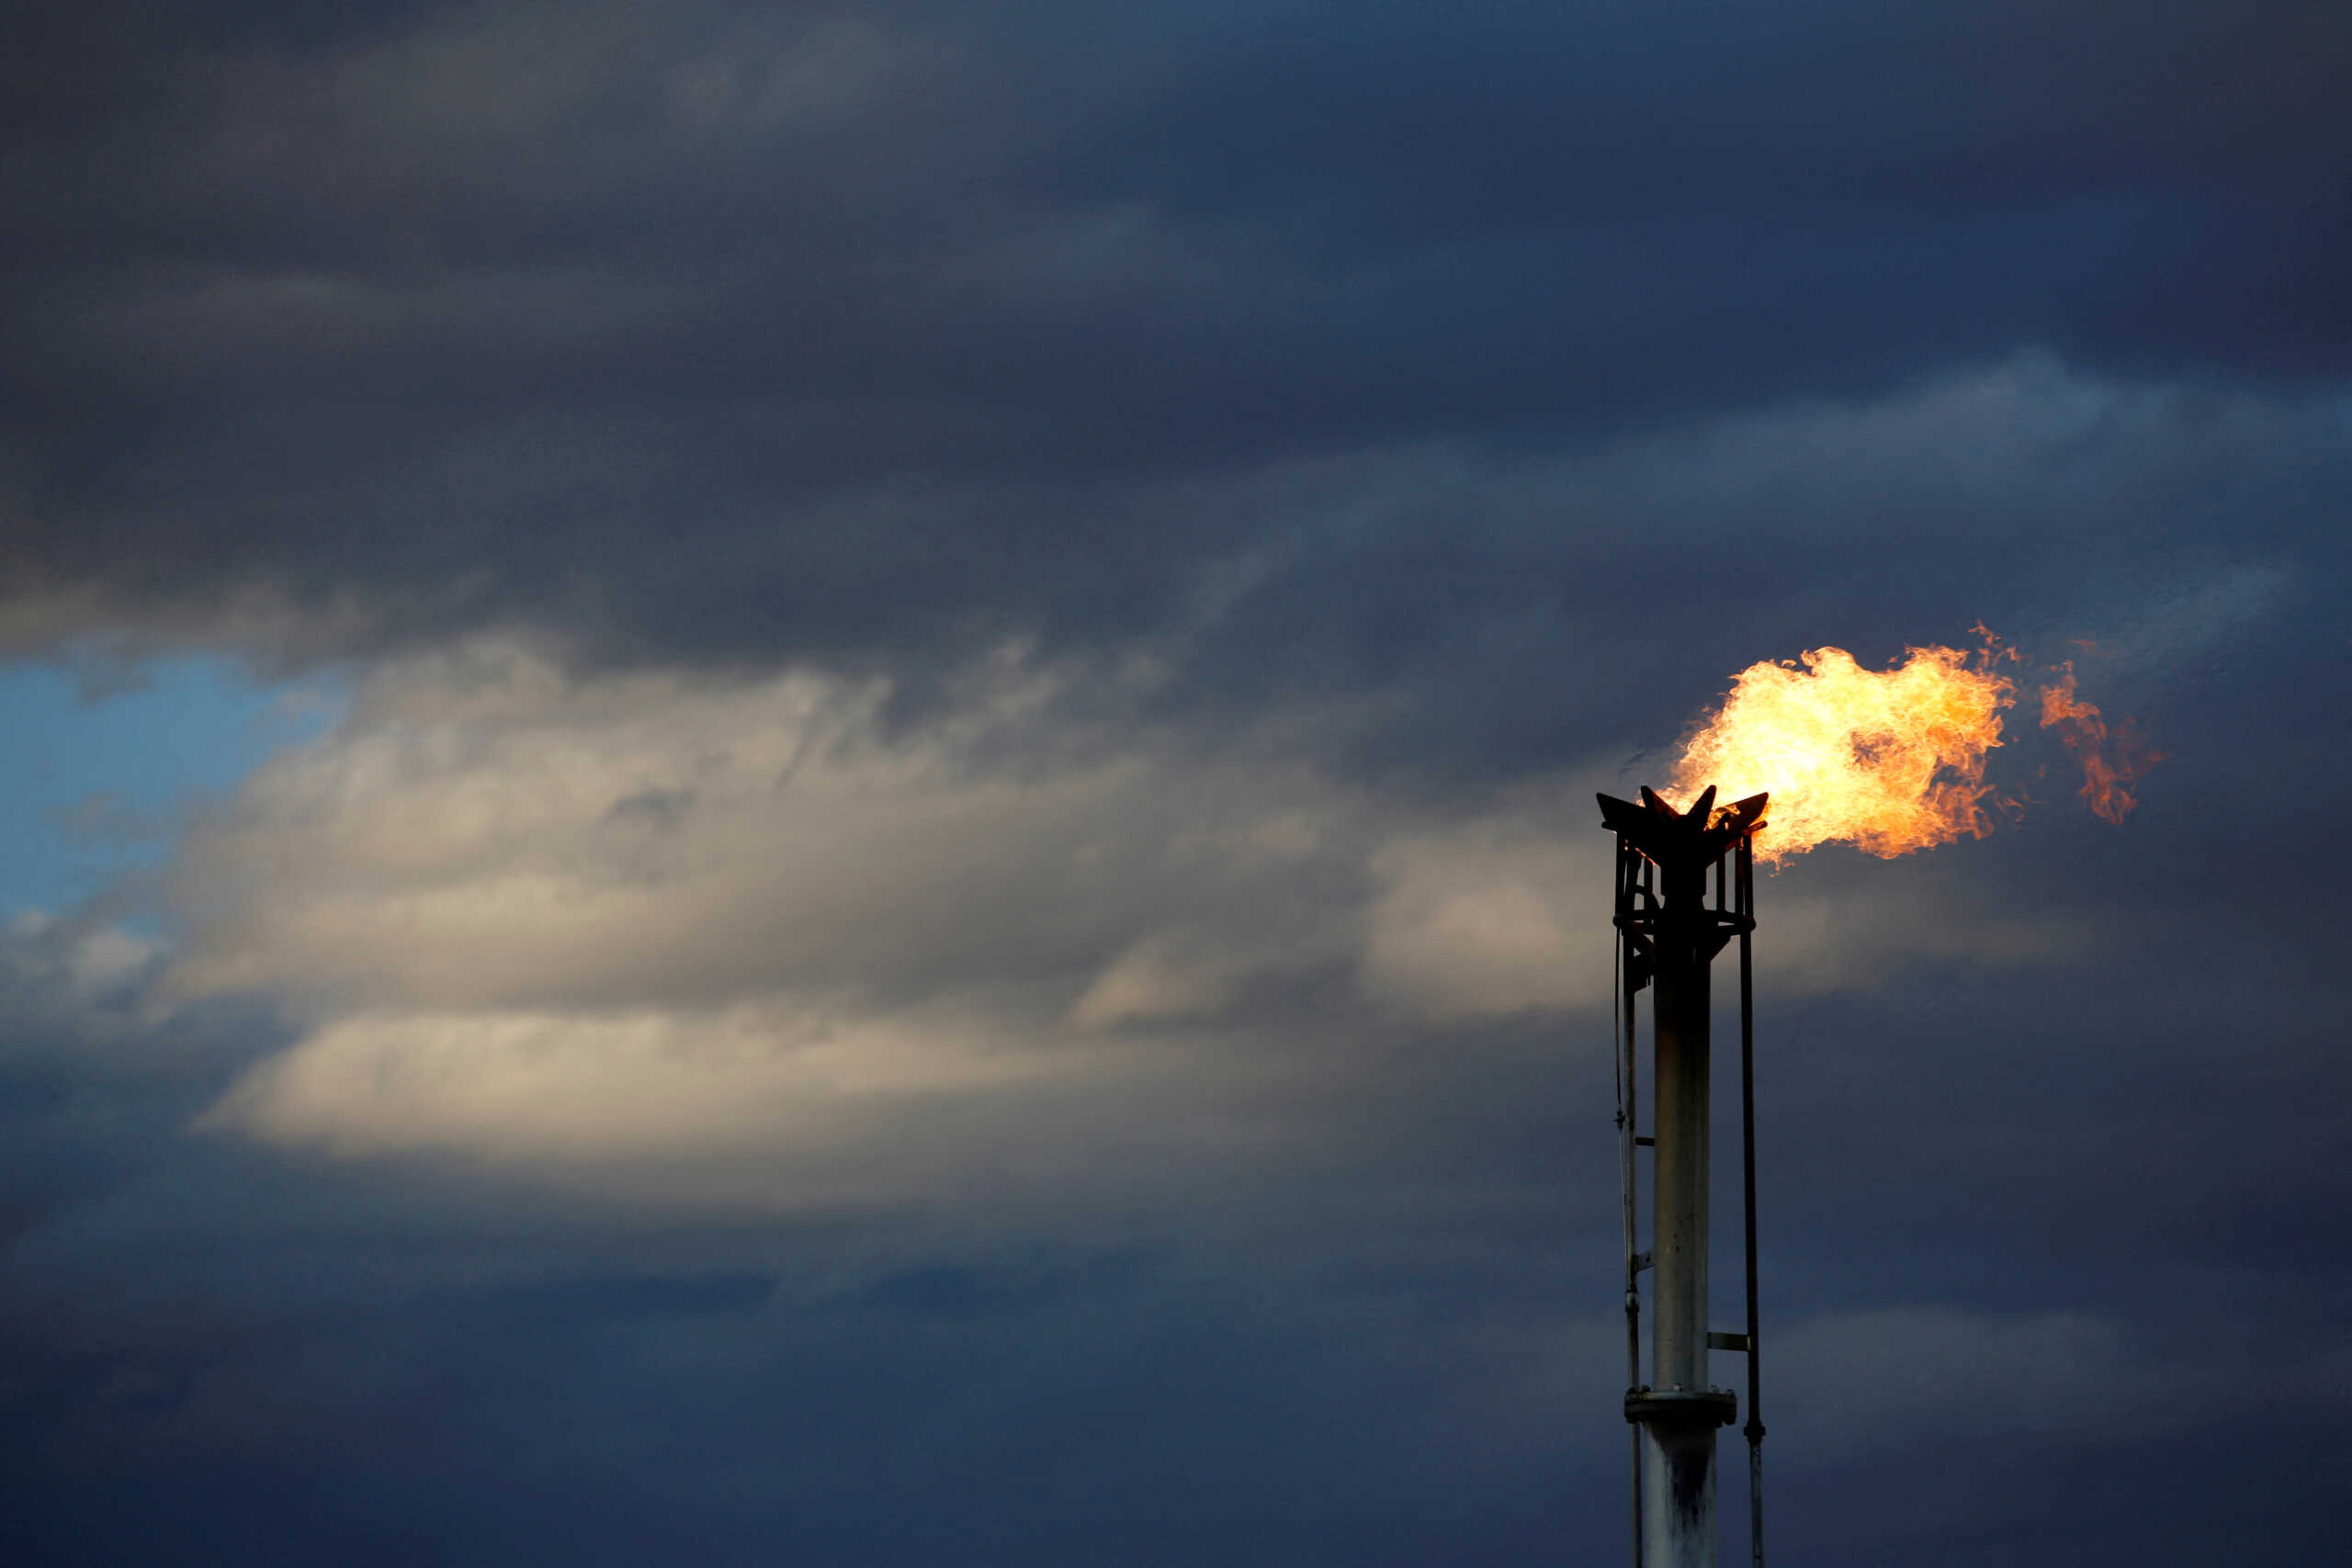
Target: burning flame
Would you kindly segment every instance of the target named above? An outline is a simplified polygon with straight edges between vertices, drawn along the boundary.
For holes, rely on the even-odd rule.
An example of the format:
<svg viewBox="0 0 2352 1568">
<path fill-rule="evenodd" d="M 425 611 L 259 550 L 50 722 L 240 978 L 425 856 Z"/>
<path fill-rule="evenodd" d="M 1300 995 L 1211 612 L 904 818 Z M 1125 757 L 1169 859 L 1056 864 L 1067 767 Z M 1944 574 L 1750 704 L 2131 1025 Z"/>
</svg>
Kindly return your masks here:
<svg viewBox="0 0 2352 1568">
<path fill-rule="evenodd" d="M 1935 646 L 1909 649 L 1904 661 L 1883 671 L 1864 671 L 1846 650 L 1829 647 L 1804 652 L 1802 661 L 1759 662 L 1740 672 L 1719 710 L 1688 742 L 1669 781 L 1672 792 L 1686 801 L 1712 783 L 1726 801 L 1769 790 L 1771 801 L 1754 843 L 1758 857 L 1774 863 L 1826 842 L 1843 840 L 1885 859 L 1991 831 L 1984 774 L 1988 751 L 2001 743 L 2000 710 L 2015 702 L 2015 683 L 1991 670 L 1992 657 Z"/>
<path fill-rule="evenodd" d="M 2061 741 L 2078 754 L 2086 777 L 2080 793 L 2096 815 L 2119 825 L 2136 803 L 2130 787 L 2164 756 L 2149 745 L 2127 717 L 2110 732 L 2098 706 L 2077 699 L 2072 660 L 2061 664 L 2058 683 L 2041 688 L 2041 727 L 2055 729 Z"/>
</svg>

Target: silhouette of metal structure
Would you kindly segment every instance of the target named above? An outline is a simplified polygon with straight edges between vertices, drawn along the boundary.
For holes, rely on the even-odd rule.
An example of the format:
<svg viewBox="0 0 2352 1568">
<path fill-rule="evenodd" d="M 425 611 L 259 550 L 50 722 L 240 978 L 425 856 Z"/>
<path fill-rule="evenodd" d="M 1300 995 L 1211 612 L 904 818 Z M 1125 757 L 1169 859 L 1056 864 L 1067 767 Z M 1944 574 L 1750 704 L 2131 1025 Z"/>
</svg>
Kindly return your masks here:
<svg viewBox="0 0 2352 1568">
<path fill-rule="evenodd" d="M 1635 1568 L 1716 1568 L 1715 1458 L 1717 1428 L 1737 1419 L 1737 1396 L 1708 1381 L 1711 1349 L 1738 1350 L 1747 1357 L 1751 1542 L 1755 1568 L 1763 1563 L 1759 1335 L 1757 1310 L 1751 939 L 1754 929 L 1753 833 L 1761 826 L 1768 796 L 1759 795 L 1717 808 L 1713 786 L 1681 812 L 1644 786 L 1637 803 L 1600 795 L 1603 825 L 1617 835 L 1614 924 L 1618 934 L 1617 1079 L 1629 1382 L 1623 1414 L 1633 1427 L 1633 1559 Z M 1738 1333 L 1708 1329 L 1711 963 L 1735 938 L 1738 945 L 1747 1327 Z M 1635 998 L 1645 988 L 1653 994 L 1653 1134 L 1638 1132 Z M 1653 1150 L 1651 1247 L 1638 1250 L 1637 1154 Z M 1649 1377 L 1643 1377 L 1640 1276 L 1653 1276 Z"/>
</svg>

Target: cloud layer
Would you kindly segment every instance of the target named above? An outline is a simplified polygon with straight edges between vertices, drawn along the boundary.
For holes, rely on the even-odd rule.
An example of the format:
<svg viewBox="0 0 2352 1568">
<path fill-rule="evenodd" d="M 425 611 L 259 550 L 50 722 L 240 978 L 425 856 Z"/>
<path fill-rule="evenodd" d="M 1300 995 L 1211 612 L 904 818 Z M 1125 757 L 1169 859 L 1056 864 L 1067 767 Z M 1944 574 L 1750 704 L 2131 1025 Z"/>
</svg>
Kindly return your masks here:
<svg viewBox="0 0 2352 1568">
<path fill-rule="evenodd" d="M 2352 1258 L 2340 842 L 2324 825 L 2352 741 L 2335 705 L 2352 470 L 2345 8 L 2295 0 L 2211 6 L 1504 6 L 1464 13 L 927 4 L 216 6 L 187 17 L 106 0 L 35 7 L 0 68 L 0 648 L 99 683 L 193 653 L 342 694 L 232 788 L 152 751 L 163 865 L 0 932 L 0 1466 L 21 1479 L 0 1557 L 52 1563 L 581 1562 L 1513 1564 L 1618 1558 L 1624 1497 L 1606 854 L 1589 796 L 1657 780 L 1686 728 L 1744 665 L 1835 643 L 1873 668 L 1983 620 L 2167 753 L 2120 829 L 2078 812 L 2063 748 L 2014 726 L 1989 777 L 2030 805 L 1989 839 L 1887 864 L 1825 850 L 1762 884 L 1760 1099 L 1775 1549 L 1828 1566 L 2335 1560 Z"/>
</svg>

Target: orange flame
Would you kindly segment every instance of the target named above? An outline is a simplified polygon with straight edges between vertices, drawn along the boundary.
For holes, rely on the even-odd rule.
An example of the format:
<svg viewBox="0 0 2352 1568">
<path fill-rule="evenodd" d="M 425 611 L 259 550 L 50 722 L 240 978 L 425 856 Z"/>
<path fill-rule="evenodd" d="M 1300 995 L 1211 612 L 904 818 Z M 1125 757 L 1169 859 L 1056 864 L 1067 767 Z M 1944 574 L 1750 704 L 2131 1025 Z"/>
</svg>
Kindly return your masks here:
<svg viewBox="0 0 2352 1568">
<path fill-rule="evenodd" d="M 2041 688 L 2041 727 L 2057 730 L 2059 739 L 2080 757 L 2086 779 L 2080 793 L 2096 815 L 2120 825 L 2136 803 L 2130 787 L 2164 756 L 2152 748 L 2127 716 L 2111 733 L 2097 705 L 2077 699 L 2072 660 L 2061 664 L 2058 683 Z"/>
<path fill-rule="evenodd" d="M 1831 647 L 1807 651 L 1797 661 L 1759 662 L 1740 672 L 1721 706 L 1687 743 L 1670 778 L 1671 791 L 1686 799 L 1712 783 L 1726 801 L 1770 791 L 1767 819 L 1755 839 L 1756 853 L 1768 863 L 1777 863 L 1829 841 L 1845 841 L 1885 859 L 1991 831 L 1983 777 L 1988 750 L 2001 743 L 2000 710 L 2016 700 L 2013 682 L 1990 671 L 1991 652 L 1977 661 L 1955 648 L 1910 648 L 1904 661 L 1881 672 L 1863 670 L 1848 651 Z"/>
</svg>

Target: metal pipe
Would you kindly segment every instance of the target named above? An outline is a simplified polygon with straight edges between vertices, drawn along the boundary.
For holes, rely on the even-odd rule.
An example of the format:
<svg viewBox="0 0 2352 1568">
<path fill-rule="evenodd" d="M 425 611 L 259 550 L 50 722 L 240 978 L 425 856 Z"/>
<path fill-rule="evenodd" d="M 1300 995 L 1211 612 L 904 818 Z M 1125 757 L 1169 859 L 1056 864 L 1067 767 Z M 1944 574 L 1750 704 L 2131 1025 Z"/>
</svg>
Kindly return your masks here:
<svg viewBox="0 0 2352 1568">
<path fill-rule="evenodd" d="M 1741 1045 L 1741 1094 L 1747 1391 L 1747 1419 L 1743 1430 L 1748 1443 L 1749 1516 L 1752 1568 L 1765 1568 L 1760 1443 L 1766 1431 L 1760 1416 L 1760 1322 L 1758 1309 L 1758 1243 L 1754 1075 L 1754 1014 L 1752 976 L 1753 877 L 1752 840 L 1743 839 L 1736 849 L 1737 886 L 1736 912 L 1748 919 L 1737 934 Z"/>
<path fill-rule="evenodd" d="M 1653 1011 L 1656 1051 L 1654 1076 L 1653 1321 L 1652 1383 L 1659 1389 L 1707 1387 L 1709 1091 L 1711 1061 L 1709 973 L 1706 962 L 1675 928 L 1685 923 L 1669 908 L 1656 976 Z"/>
<path fill-rule="evenodd" d="M 1628 1387 L 1640 1382 L 1639 1315 L 1635 1178 L 1635 1115 L 1637 1107 L 1635 994 L 1627 983 L 1624 933 L 1619 931 L 1615 987 L 1621 1027 L 1611 1047 L 1617 1052 L 1617 1066 L 1624 1295 L 1628 1359 Z M 1642 1568 L 1642 1441 L 1638 1427 L 1630 1436 L 1632 1568 Z M 1623 894 L 1632 875 L 1627 852 L 1620 848 L 1618 874 Z M 1621 896 L 1621 907 L 1630 900 Z"/>
<path fill-rule="evenodd" d="M 1668 870 L 1665 905 L 1659 912 L 1653 986 L 1654 1085 L 1653 1239 L 1651 1386 L 1657 1393 L 1690 1395 L 1708 1391 L 1708 1191 L 1711 1047 L 1709 963 L 1713 922 L 1703 915 L 1704 864 Z M 1715 1415 L 1671 1404 L 1657 1404 L 1645 1422 L 1644 1524 L 1646 1568 L 1715 1568 Z"/>
</svg>

